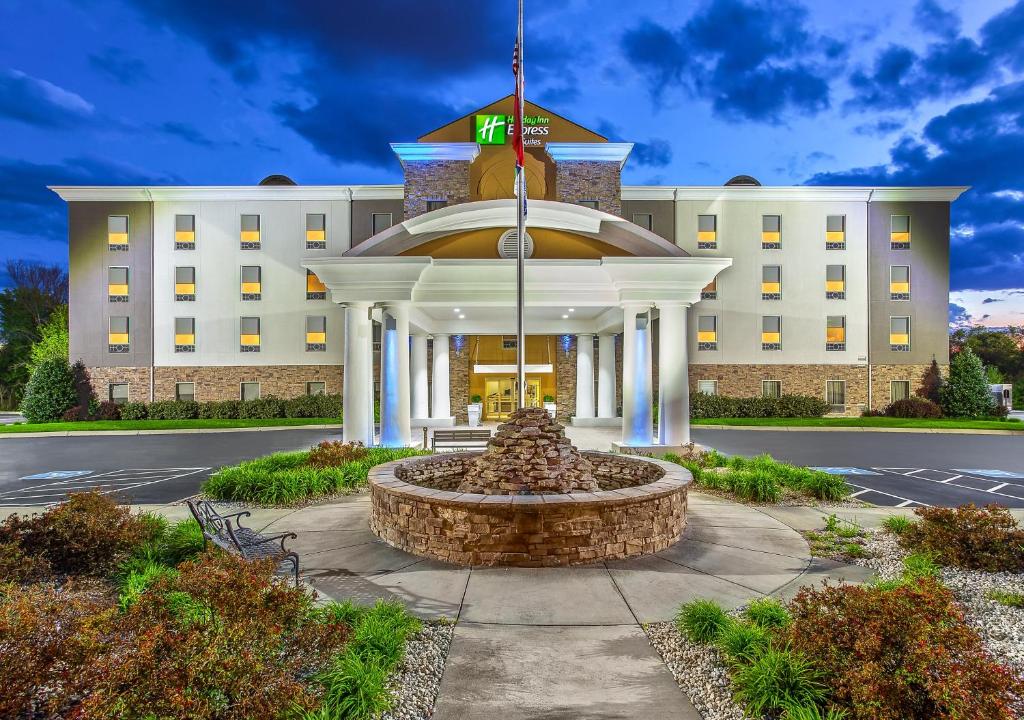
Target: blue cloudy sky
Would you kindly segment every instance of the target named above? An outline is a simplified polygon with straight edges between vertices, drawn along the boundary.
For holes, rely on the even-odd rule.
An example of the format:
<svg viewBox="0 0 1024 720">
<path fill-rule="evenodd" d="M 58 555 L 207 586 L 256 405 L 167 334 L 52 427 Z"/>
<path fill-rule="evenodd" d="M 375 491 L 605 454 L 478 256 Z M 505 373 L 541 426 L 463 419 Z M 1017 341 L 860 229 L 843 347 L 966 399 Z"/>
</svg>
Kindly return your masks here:
<svg viewBox="0 0 1024 720">
<path fill-rule="evenodd" d="M 994 325 L 1024 324 L 1024 0 L 695 0 L 527 0 L 527 98 L 613 137 L 639 143 L 625 174 L 628 183 L 719 184 L 737 173 L 753 174 L 766 184 L 966 184 L 975 188 L 954 205 L 951 310 L 958 318 Z M 277 171 L 305 184 L 397 182 L 402 174 L 386 143 L 413 139 L 428 130 L 509 92 L 514 1 L 329 0 L 6 0 L 0 6 L 0 258 L 23 257 L 66 263 L 65 209 L 46 184 L 248 184 Z"/>
</svg>

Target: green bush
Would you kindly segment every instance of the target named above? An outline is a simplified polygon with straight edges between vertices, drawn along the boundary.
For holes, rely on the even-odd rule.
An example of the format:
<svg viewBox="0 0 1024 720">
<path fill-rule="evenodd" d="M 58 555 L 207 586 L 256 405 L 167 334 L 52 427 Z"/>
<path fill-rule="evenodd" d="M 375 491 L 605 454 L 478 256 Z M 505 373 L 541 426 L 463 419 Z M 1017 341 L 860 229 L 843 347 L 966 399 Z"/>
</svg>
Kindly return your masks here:
<svg viewBox="0 0 1024 720">
<path fill-rule="evenodd" d="M 777 502 L 781 496 L 781 485 L 777 478 L 769 472 L 761 469 L 740 470 L 729 473 L 725 479 L 730 485 L 730 489 L 739 499 L 760 502 Z"/>
<path fill-rule="evenodd" d="M 914 521 L 902 515 L 893 515 L 886 518 L 882 523 L 882 528 L 895 535 L 901 535 L 914 525 Z"/>
<path fill-rule="evenodd" d="M 235 400 L 228 400 L 224 401 L 210 401 L 201 403 L 199 407 L 199 417 L 202 419 L 224 419 L 231 420 L 240 418 L 240 411 L 241 401 Z"/>
<path fill-rule="evenodd" d="M 940 403 L 945 414 L 952 417 L 978 418 L 992 414 L 994 404 L 985 376 L 982 362 L 969 347 L 965 347 L 951 359 L 948 380 L 940 389 Z"/>
<path fill-rule="evenodd" d="M 290 418 L 340 418 L 342 414 L 342 397 L 339 393 L 329 395 L 309 395 L 296 397 L 283 401 L 284 415 Z"/>
<path fill-rule="evenodd" d="M 142 420 L 147 419 L 148 413 L 146 404 L 141 402 L 126 402 L 119 406 L 121 420 Z"/>
<path fill-rule="evenodd" d="M 722 632 L 732 621 L 722 608 L 716 602 L 709 600 L 696 600 L 681 605 L 676 616 L 676 624 L 681 633 L 691 641 L 701 643 L 707 643 L 714 642 Z"/>
<path fill-rule="evenodd" d="M 744 705 L 748 716 L 760 717 L 769 712 L 782 711 L 791 706 L 816 704 L 822 701 L 826 694 L 821 672 L 805 657 L 788 649 L 768 647 L 748 664 L 738 667 L 733 677 L 736 698 Z"/>
<path fill-rule="evenodd" d="M 184 561 L 193 559 L 204 551 L 205 543 L 201 528 L 194 518 L 189 518 L 177 522 L 162 533 L 158 541 L 158 550 L 161 561 L 171 566 L 175 566 Z"/>
<path fill-rule="evenodd" d="M 845 720 L 848 714 L 843 710 L 835 707 L 831 707 L 826 710 L 822 710 L 817 704 L 790 704 L 785 707 L 785 711 L 781 720 Z"/>
<path fill-rule="evenodd" d="M 734 620 L 721 630 L 715 642 L 716 646 L 735 664 L 751 662 L 767 649 L 770 643 L 770 634 L 762 627 Z"/>
<path fill-rule="evenodd" d="M 787 626 L 791 620 L 789 612 L 779 600 L 769 597 L 753 600 L 744 611 L 744 615 L 757 626 L 765 629 L 780 628 Z"/>
<path fill-rule="evenodd" d="M 133 605 L 150 586 L 159 580 L 175 577 L 176 572 L 173 568 L 158 562 L 148 561 L 135 562 L 129 561 L 125 570 L 118 583 L 118 605 L 123 612 Z"/>
<path fill-rule="evenodd" d="M 250 400 L 241 401 L 239 407 L 239 419 L 270 419 L 279 418 L 284 416 L 284 407 L 282 401 L 272 396 L 268 396 Z"/>
<path fill-rule="evenodd" d="M 807 471 L 808 473 L 803 479 L 800 489 L 820 499 L 834 501 L 842 499 L 851 491 L 843 476 L 830 474 L 823 471 Z"/>
<path fill-rule="evenodd" d="M 21 412 L 29 423 L 42 423 L 59 421 L 67 410 L 77 404 L 78 397 L 74 375 L 66 359 L 57 357 L 41 361 L 27 384 L 21 406 Z"/>
<path fill-rule="evenodd" d="M 193 401 L 184 401 L 170 400 L 168 401 L 158 401 L 149 404 L 147 410 L 148 418 L 154 420 L 187 420 L 199 418 L 199 407 L 197 403 Z"/>
<path fill-rule="evenodd" d="M 830 406 L 821 399 L 809 396 L 795 395 L 784 395 L 778 398 L 764 397 L 749 397 L 741 398 L 719 395 L 711 395 L 703 393 L 691 394 L 691 417 L 696 419 L 736 417 L 820 417 L 829 412 Z"/>
<path fill-rule="evenodd" d="M 908 554 L 902 561 L 904 574 L 907 578 L 914 579 L 925 577 L 932 578 L 937 578 L 940 573 L 940 568 L 935 562 L 934 555 L 930 553 L 920 552 Z"/>
</svg>

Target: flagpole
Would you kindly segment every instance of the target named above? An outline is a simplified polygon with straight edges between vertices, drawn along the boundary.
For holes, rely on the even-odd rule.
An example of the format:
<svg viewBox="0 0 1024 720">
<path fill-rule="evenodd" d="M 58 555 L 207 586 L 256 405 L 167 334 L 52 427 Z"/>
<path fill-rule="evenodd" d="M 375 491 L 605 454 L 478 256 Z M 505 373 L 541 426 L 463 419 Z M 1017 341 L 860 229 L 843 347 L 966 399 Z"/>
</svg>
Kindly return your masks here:
<svg viewBox="0 0 1024 720">
<path fill-rule="evenodd" d="M 517 408 L 525 407 L 526 384 L 525 369 L 525 348 L 526 342 L 524 326 L 525 261 L 525 219 L 524 215 L 525 191 L 525 167 L 521 167 L 517 173 L 516 181 L 517 185 L 517 307 L 516 315 L 517 321 L 517 381 L 518 393 Z M 517 92 L 519 96 L 516 123 L 518 132 L 523 131 L 523 118 L 525 101 L 522 80 L 524 69 L 523 26 L 523 0 L 519 0 L 517 33 L 518 55 Z M 516 141 L 523 141 L 521 135 Z"/>
</svg>

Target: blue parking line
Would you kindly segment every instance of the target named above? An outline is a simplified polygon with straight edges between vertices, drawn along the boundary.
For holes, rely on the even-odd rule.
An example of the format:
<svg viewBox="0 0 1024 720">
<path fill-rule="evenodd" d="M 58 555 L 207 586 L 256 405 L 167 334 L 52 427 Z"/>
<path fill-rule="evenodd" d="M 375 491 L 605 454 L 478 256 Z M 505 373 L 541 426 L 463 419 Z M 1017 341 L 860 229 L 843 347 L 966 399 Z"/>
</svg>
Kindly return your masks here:
<svg viewBox="0 0 1024 720">
<path fill-rule="evenodd" d="M 873 471 L 855 467 L 810 467 L 809 469 L 823 472 L 834 475 L 855 475 L 876 476 L 882 474 Z"/>
<path fill-rule="evenodd" d="M 60 471 L 52 471 L 26 476 L 19 479 L 23 480 L 61 480 L 85 476 L 94 473 L 90 470 L 62 470 Z"/>
<path fill-rule="evenodd" d="M 995 469 L 953 469 L 956 472 L 991 478 L 1012 479 L 1024 479 L 1024 475 L 1007 471 Z"/>
</svg>

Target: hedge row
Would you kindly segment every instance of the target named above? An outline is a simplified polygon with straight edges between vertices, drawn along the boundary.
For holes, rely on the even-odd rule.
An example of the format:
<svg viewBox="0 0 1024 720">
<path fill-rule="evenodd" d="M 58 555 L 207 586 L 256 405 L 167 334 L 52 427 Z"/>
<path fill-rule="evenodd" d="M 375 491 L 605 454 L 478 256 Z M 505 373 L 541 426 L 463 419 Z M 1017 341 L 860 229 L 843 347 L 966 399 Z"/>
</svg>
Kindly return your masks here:
<svg viewBox="0 0 1024 720">
<path fill-rule="evenodd" d="M 279 399 L 272 396 L 251 400 L 235 400 L 202 402 L 186 401 L 159 401 L 151 403 L 131 402 L 116 406 L 119 411 L 119 419 L 126 420 L 253 419 L 294 418 L 342 418 L 342 399 L 340 394 L 300 396 L 288 399 Z"/>
<path fill-rule="evenodd" d="M 691 394 L 690 405 L 692 419 L 747 417 L 753 418 L 772 417 L 796 418 L 805 417 L 820 417 L 829 412 L 830 406 L 819 398 L 801 395 L 783 395 L 777 398 L 771 397 L 748 397 L 742 398 L 702 393 Z"/>
</svg>

